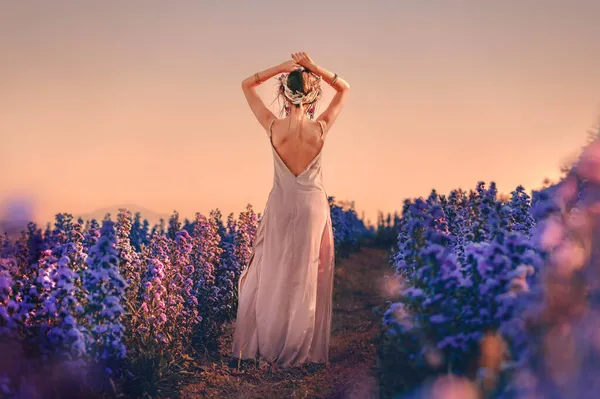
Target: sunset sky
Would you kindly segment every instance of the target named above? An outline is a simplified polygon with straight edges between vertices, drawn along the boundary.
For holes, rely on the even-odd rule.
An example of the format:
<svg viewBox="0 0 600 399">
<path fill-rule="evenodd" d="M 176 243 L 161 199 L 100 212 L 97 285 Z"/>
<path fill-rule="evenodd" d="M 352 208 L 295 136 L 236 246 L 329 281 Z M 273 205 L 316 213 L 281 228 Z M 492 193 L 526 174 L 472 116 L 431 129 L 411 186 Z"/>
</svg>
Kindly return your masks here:
<svg viewBox="0 0 600 399">
<path fill-rule="evenodd" d="M 426 196 L 433 187 L 443 194 L 455 188 L 473 188 L 478 180 L 496 181 L 501 192 L 509 192 L 522 183 L 528 190 L 540 186 L 544 177 L 557 178 L 560 164 L 577 151 L 600 116 L 600 0 L 428 1 L 145 1 L 0 1 L 0 203 L 18 194 L 33 197 L 37 220 L 49 220 L 57 212 L 84 213 L 115 204 L 133 203 L 163 214 L 176 209 L 185 217 L 219 207 L 224 213 L 241 212 L 249 202 L 261 213 L 273 182 L 273 161 L 268 138 L 247 104 L 239 84 L 245 77 L 289 59 L 291 52 L 305 51 L 319 64 L 343 77 L 352 86 L 347 104 L 331 130 L 323 152 L 324 183 L 328 194 L 344 200 L 354 200 L 358 211 L 374 222 L 377 211 L 400 211 L 404 197 Z M 276 98 L 274 78 L 257 89 L 268 105 Z M 328 86 L 316 114 L 323 111 L 334 93 Z"/>
</svg>

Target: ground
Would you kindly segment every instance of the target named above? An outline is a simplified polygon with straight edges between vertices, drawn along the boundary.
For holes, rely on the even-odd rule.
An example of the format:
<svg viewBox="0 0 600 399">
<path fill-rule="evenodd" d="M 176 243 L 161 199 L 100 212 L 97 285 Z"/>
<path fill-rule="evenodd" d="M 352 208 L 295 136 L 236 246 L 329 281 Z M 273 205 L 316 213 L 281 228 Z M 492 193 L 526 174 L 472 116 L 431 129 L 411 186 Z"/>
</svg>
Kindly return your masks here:
<svg viewBox="0 0 600 399">
<path fill-rule="evenodd" d="M 352 253 L 350 257 L 336 262 L 333 307 L 332 332 L 330 344 L 330 365 L 308 364 L 297 367 L 269 371 L 265 364 L 249 360 L 239 363 L 228 356 L 232 338 L 233 326 L 229 325 L 220 343 L 222 353 L 201 365 L 201 371 L 193 377 L 197 382 L 184 386 L 180 392 L 182 398 L 352 398 L 379 398 L 379 386 L 376 345 L 380 331 L 382 318 L 373 309 L 382 306 L 386 300 L 383 288 L 384 276 L 392 273 L 386 250 L 363 247 L 360 252 Z"/>
</svg>

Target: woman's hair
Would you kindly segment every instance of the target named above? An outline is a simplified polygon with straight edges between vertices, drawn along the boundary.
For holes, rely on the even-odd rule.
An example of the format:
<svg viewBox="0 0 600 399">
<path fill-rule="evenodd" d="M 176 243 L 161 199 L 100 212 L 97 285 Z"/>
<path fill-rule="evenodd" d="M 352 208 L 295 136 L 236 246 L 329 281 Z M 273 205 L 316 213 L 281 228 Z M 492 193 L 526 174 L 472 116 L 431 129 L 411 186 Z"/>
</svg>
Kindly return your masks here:
<svg viewBox="0 0 600 399">
<path fill-rule="evenodd" d="M 290 106 L 293 105 L 299 107 L 303 104 L 307 106 L 306 111 L 310 119 L 314 119 L 314 115 L 317 103 L 321 96 L 322 92 L 320 84 L 321 78 L 306 69 L 299 68 L 287 74 L 283 74 L 279 77 L 278 92 L 277 99 L 282 98 L 284 103 L 280 110 L 280 117 L 285 113 L 286 117 L 290 112 Z"/>
<path fill-rule="evenodd" d="M 288 74 L 287 79 L 287 86 L 294 92 L 301 92 L 306 95 L 311 89 L 317 80 L 313 74 L 305 70 L 298 69 Z"/>
</svg>

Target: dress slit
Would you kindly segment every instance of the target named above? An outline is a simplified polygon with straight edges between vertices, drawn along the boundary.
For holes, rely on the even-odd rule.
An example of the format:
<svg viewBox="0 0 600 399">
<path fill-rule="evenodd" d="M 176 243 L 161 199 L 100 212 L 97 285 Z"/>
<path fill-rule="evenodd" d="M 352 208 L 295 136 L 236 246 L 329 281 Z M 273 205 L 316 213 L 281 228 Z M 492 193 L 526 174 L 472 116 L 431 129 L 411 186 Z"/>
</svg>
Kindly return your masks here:
<svg viewBox="0 0 600 399">
<path fill-rule="evenodd" d="M 331 222 L 331 218 L 328 216 L 321 238 L 319 252 L 319 265 L 317 281 L 317 297 L 328 298 L 332 298 L 334 265 L 335 257 Z M 308 361 L 315 362 L 328 362 L 328 350 L 331 326 L 332 306 L 331 301 L 317 301 L 314 334 L 308 357 Z"/>
</svg>

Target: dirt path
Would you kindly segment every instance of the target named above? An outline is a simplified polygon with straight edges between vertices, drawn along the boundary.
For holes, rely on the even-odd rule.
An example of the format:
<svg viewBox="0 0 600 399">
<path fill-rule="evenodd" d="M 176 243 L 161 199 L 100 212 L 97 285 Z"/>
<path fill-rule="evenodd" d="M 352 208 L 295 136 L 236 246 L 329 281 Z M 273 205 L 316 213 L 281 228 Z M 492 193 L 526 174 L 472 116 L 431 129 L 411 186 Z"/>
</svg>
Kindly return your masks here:
<svg viewBox="0 0 600 399">
<path fill-rule="evenodd" d="M 221 351 L 223 355 L 219 359 L 202 365 L 203 370 L 199 376 L 200 382 L 185 386 L 181 392 L 183 398 L 350 398 L 377 398 L 379 390 L 377 372 L 375 342 L 380 331 L 381 317 L 373 312 L 374 307 L 382 305 L 385 300 L 381 291 L 381 281 L 384 275 L 391 273 L 391 268 L 387 260 L 387 251 L 379 249 L 363 248 L 360 252 L 354 253 L 348 258 L 337 262 L 335 271 L 336 279 L 334 289 L 332 330 L 329 367 L 313 364 L 295 368 L 277 370 L 271 373 L 255 361 L 245 361 L 240 368 L 226 354 L 231 345 L 232 333 L 232 326 L 229 327 L 221 342 Z"/>
</svg>

